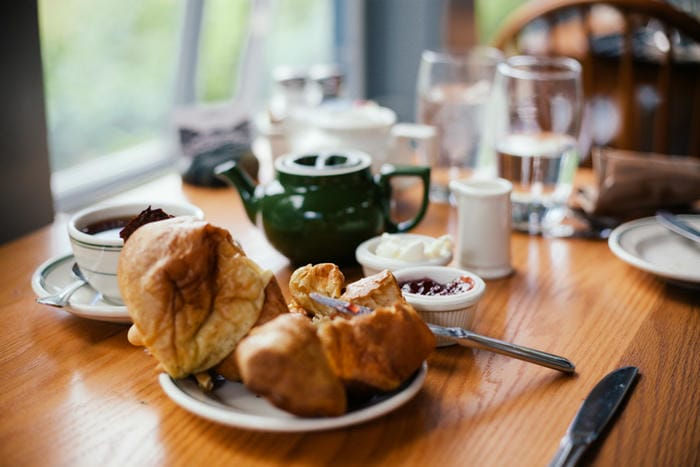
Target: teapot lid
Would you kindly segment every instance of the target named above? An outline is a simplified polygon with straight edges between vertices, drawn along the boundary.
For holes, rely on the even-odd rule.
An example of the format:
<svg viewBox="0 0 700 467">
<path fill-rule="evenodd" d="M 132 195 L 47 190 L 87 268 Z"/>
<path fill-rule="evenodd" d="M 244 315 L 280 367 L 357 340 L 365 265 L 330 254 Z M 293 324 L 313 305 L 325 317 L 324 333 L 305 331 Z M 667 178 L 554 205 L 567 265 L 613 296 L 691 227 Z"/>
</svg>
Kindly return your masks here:
<svg viewBox="0 0 700 467">
<path fill-rule="evenodd" d="M 364 152 L 352 150 L 339 150 L 335 151 L 328 151 L 315 153 L 287 154 L 280 157 L 275 161 L 275 167 L 278 172 L 294 175 L 309 176 L 324 176 L 339 175 L 357 172 L 368 168 L 371 164 L 371 157 Z"/>
</svg>

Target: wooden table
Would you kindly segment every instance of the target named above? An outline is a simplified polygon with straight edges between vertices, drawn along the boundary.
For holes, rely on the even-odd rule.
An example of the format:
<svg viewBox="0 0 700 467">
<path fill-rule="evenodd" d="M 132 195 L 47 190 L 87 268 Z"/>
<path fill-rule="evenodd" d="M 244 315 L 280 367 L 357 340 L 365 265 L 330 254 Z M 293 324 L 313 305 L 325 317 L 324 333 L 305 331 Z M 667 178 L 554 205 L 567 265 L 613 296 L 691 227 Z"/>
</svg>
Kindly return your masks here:
<svg viewBox="0 0 700 467">
<path fill-rule="evenodd" d="M 70 252 L 63 215 L 52 225 L 0 247 L 0 314 L 3 324 L 0 340 L 0 464 L 5 465 L 328 465 L 501 465 L 546 466 L 584 397 L 603 375 L 623 365 L 638 365 L 641 375 L 623 413 L 586 460 L 597 465 L 633 465 L 680 466 L 700 465 L 700 292 L 672 286 L 615 258 L 604 241 L 541 238 L 518 233 L 512 235 L 514 275 L 504 279 L 487 281 L 487 290 L 475 316 L 474 331 L 564 356 L 577 364 L 577 374 L 571 378 L 551 370 L 484 351 L 455 347 L 438 349 L 430 356 L 428 377 L 415 399 L 384 417 L 352 427 L 310 434 L 287 434 L 256 432 L 221 426 L 194 416 L 176 405 L 160 390 L 154 359 L 126 341 L 127 326 L 85 320 L 57 309 L 37 304 L 29 282 L 33 271 L 47 258 Z M 237 195 L 231 189 L 207 189 L 183 186 L 178 176 L 172 174 L 124 197 L 184 198 L 201 207 L 209 221 L 229 229 L 256 262 L 274 271 L 284 287 L 292 270 L 284 257 L 271 249 L 260 232 L 247 219 Z M 456 211 L 447 205 L 432 205 L 417 232 L 456 235 Z M 359 267 L 344 268 L 349 279 L 360 277 Z"/>
</svg>

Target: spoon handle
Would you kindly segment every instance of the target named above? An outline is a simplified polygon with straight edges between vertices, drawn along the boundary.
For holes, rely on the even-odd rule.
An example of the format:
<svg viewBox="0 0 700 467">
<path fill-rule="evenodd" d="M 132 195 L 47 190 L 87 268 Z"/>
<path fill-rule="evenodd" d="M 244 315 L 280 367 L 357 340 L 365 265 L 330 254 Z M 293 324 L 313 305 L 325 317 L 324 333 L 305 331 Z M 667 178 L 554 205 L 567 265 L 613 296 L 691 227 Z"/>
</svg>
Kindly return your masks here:
<svg viewBox="0 0 700 467">
<path fill-rule="evenodd" d="M 36 299 L 37 303 L 48 305 L 52 306 L 61 307 L 65 306 L 68 302 L 73 293 L 86 284 L 86 281 L 79 279 L 69 285 L 59 293 L 42 297 Z"/>
<path fill-rule="evenodd" d="M 549 368 L 571 374 L 575 372 L 575 365 L 567 359 L 553 354 L 530 348 L 517 345 L 496 339 L 477 334 L 462 328 L 450 327 L 450 328 L 429 324 L 430 329 L 434 334 L 451 339 L 460 345 L 490 351 L 515 358 Z"/>
<path fill-rule="evenodd" d="M 575 365 L 565 358 L 541 351 L 513 344 L 477 334 L 460 327 L 445 327 L 427 323 L 433 334 L 453 340 L 463 346 L 487 350 L 567 373 L 575 373 Z M 343 313 L 354 316 L 360 314 L 372 313 L 372 309 L 341 300 L 325 296 L 313 292 L 308 295 L 317 302 L 331 307 Z"/>
</svg>

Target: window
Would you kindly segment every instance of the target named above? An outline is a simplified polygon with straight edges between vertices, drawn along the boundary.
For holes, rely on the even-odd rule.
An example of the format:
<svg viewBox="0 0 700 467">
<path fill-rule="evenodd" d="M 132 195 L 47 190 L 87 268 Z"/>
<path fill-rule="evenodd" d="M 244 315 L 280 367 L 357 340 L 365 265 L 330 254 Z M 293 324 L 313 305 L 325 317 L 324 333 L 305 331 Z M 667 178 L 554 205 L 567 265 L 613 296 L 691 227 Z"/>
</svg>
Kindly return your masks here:
<svg viewBox="0 0 700 467">
<path fill-rule="evenodd" d="M 247 92 L 252 112 L 262 109 L 268 92 L 270 71 L 277 64 L 300 66 L 336 61 L 338 38 L 336 27 L 336 7 L 340 2 L 332 0 L 190 0 L 179 2 L 164 0 L 142 0 L 137 2 L 77 0 L 38 0 L 53 194 L 57 210 L 71 210 L 99 199 L 168 167 L 176 167 L 179 149 L 171 123 L 175 107 L 199 102 L 210 103 L 231 100 L 237 92 Z"/>
</svg>

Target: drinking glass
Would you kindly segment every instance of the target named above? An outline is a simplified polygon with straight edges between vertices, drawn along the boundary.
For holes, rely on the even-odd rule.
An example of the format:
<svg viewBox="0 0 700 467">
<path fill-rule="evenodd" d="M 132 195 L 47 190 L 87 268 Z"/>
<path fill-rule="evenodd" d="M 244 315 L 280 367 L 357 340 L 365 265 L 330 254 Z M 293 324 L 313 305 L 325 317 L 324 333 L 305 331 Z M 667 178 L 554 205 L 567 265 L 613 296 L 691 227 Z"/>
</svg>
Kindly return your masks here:
<svg viewBox="0 0 700 467">
<path fill-rule="evenodd" d="M 465 53 L 452 53 L 427 50 L 422 53 L 417 82 L 416 121 L 436 128 L 440 147 L 435 160 L 425 162 L 432 166 L 431 185 L 431 200 L 437 202 L 447 202 L 450 198 L 449 181 L 470 176 L 477 166 L 477 160 L 479 155 L 485 108 L 488 101 L 497 64 L 504 59 L 499 49 L 487 47 L 476 47 Z"/>
<path fill-rule="evenodd" d="M 548 236 L 566 236 L 567 226 L 562 222 L 566 216 L 568 199 L 571 194 L 573 179 L 578 163 L 578 143 L 582 117 L 583 99 L 581 81 L 581 66 L 576 60 L 563 57 L 514 56 L 498 65 L 489 110 L 490 140 L 495 158 L 497 176 L 509 180 L 513 186 L 511 195 L 513 228 L 533 234 L 542 234 Z"/>
</svg>

